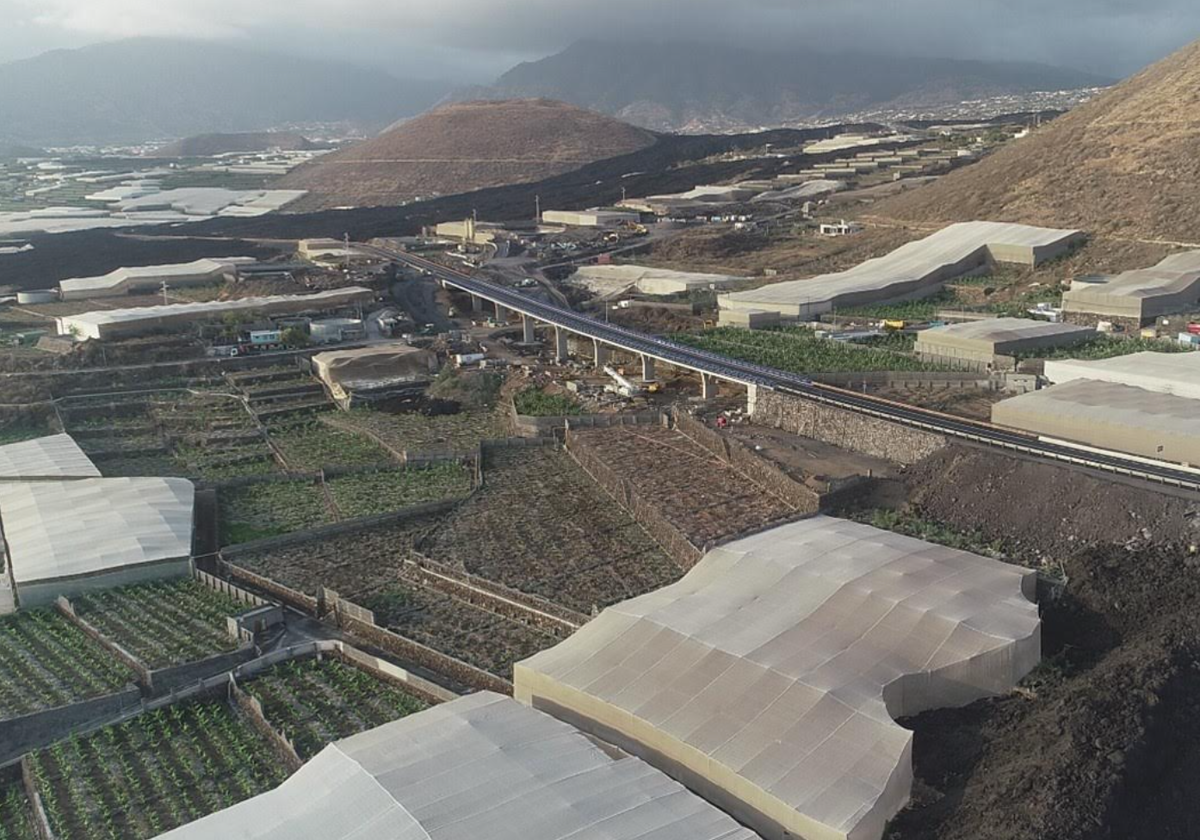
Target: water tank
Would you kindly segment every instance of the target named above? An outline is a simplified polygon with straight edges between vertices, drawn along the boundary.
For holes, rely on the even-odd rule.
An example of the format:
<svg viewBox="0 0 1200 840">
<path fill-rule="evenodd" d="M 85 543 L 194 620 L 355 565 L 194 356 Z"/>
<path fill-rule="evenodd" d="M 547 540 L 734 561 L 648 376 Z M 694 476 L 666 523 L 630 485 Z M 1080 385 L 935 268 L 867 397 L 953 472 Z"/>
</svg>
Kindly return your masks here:
<svg viewBox="0 0 1200 840">
<path fill-rule="evenodd" d="M 45 289 L 41 290 L 33 290 L 19 291 L 17 294 L 17 300 L 18 304 L 28 305 L 52 303 L 58 300 L 58 295 L 57 290 L 51 289 Z"/>
</svg>

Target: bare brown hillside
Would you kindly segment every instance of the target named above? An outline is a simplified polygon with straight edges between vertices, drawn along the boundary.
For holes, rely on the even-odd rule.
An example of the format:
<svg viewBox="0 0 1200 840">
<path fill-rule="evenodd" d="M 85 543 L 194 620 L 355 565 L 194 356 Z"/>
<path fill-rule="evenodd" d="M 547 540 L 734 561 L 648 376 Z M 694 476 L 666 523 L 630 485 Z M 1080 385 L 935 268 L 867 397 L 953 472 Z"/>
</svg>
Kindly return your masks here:
<svg viewBox="0 0 1200 840">
<path fill-rule="evenodd" d="M 951 174 L 936 183 L 880 202 L 872 211 L 877 216 L 924 222 L 944 222 L 985 219 L 1078 228 L 1106 235 L 1200 243 L 1200 206 L 1195 199 L 1200 192 L 1200 42 L 1193 43 L 1027 137 L 1015 142 L 976 165 Z"/>
<path fill-rule="evenodd" d="M 424 197 L 461 193 L 495 186 L 534 181 L 564 173 L 592 162 L 637 151 L 655 143 L 654 134 L 603 115 L 550 100 L 535 99 L 451 104 L 395 127 L 373 139 L 323 157 L 294 171 L 281 182 L 281 188 L 309 190 L 311 194 L 291 210 L 310 210 L 341 206 L 382 206 Z"/>
</svg>

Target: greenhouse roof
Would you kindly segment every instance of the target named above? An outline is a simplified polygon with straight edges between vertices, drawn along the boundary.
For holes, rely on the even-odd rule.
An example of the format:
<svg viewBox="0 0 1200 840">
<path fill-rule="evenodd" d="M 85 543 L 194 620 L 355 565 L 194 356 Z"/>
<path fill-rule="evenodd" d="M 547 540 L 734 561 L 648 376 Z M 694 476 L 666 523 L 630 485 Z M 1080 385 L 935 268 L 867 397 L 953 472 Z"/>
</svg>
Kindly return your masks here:
<svg viewBox="0 0 1200 840">
<path fill-rule="evenodd" d="M 100 471 L 72 438 L 65 433 L 0 446 L 0 479 L 65 478 L 83 478 L 100 477 Z"/>
<path fill-rule="evenodd" d="M 0 481 L 0 521 L 9 549 L 13 578 L 17 584 L 99 573 L 161 560 L 190 557 L 192 545 L 194 487 L 189 480 L 174 478 L 88 478 L 75 480 Z"/>
<path fill-rule="evenodd" d="M 301 840 L 614 840 L 757 840 L 753 833 L 644 762 L 598 744 L 570 726 L 500 695 L 481 691 L 329 745 L 277 789 L 162 835 L 160 840 Z"/>
</svg>

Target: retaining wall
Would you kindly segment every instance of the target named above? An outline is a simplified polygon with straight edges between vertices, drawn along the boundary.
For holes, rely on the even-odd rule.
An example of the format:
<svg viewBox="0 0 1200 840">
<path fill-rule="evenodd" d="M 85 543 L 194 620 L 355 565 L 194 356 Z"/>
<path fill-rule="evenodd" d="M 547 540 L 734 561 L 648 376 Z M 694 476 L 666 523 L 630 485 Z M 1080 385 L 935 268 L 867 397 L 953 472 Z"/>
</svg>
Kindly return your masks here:
<svg viewBox="0 0 1200 840">
<path fill-rule="evenodd" d="M 289 774 L 298 771 L 303 765 L 303 761 L 297 753 L 291 740 L 281 731 L 277 729 L 265 716 L 260 701 L 243 690 L 237 684 L 236 679 L 230 678 L 230 696 L 234 703 L 244 712 L 254 728 L 262 734 L 271 745 L 278 759 L 288 770 Z"/>
<path fill-rule="evenodd" d="M 818 440 L 853 451 L 905 465 L 915 463 L 946 446 L 946 439 L 942 436 L 810 400 L 782 395 L 775 391 L 757 388 L 751 416 L 754 422 Z"/>
<path fill-rule="evenodd" d="M 575 442 L 568 433 L 565 449 L 584 471 L 619 504 L 625 508 L 638 523 L 666 552 L 683 571 L 690 570 L 703 556 L 704 548 L 693 544 L 686 534 L 667 519 L 655 504 L 643 499 L 630 483 L 609 467 L 590 449 Z"/>
<path fill-rule="evenodd" d="M 142 706 L 142 693 L 137 687 L 131 687 L 123 691 L 63 706 L 32 713 L 0 722 L 0 763 L 14 759 L 26 752 L 42 748 L 75 730 L 96 724 L 101 724 L 126 712 L 140 710 Z"/>
<path fill-rule="evenodd" d="M 813 489 L 796 481 L 779 468 L 740 443 L 709 428 L 693 417 L 682 412 L 674 412 L 673 421 L 677 430 L 759 486 L 764 488 L 785 501 L 800 513 L 816 513 L 820 506 L 820 495 Z"/>
</svg>

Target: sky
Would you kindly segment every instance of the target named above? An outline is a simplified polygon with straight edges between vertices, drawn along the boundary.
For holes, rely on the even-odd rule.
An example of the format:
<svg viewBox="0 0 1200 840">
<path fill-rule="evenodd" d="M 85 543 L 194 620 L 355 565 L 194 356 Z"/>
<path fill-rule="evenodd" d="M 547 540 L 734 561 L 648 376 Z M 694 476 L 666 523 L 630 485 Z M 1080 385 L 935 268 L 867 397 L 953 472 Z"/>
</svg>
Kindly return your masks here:
<svg viewBox="0 0 1200 840">
<path fill-rule="evenodd" d="M 44 51 L 136 36 L 226 40 L 374 65 L 404 76 L 486 83 L 516 63 L 549 55 L 580 39 L 681 40 L 767 48 L 817 47 L 825 51 L 873 51 L 904 55 L 1039 61 L 1087 70 L 1116 78 L 1129 74 L 1200 36 L 1200 2 L 1193 0 L 722 0 L 0 0 L 0 62 L 25 58 Z"/>
</svg>

